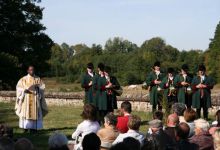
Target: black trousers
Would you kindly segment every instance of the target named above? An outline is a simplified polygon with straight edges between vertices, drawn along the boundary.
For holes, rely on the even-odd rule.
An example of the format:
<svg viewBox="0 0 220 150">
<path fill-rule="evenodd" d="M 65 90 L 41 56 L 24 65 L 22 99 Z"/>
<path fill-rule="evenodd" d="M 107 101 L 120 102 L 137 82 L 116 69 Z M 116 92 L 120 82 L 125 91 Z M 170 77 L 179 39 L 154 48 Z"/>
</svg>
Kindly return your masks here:
<svg viewBox="0 0 220 150">
<path fill-rule="evenodd" d="M 187 94 L 186 92 L 185 97 L 185 103 L 187 107 L 187 108 L 191 108 L 192 104 L 192 95 L 191 94 Z"/>
<path fill-rule="evenodd" d="M 200 101 L 200 108 L 197 108 L 196 113 L 197 113 L 197 117 L 200 118 L 201 118 L 201 109 L 203 109 L 203 117 L 206 119 L 208 119 L 208 108 L 206 103 L 206 99 L 205 98 L 201 98 Z"/>
</svg>

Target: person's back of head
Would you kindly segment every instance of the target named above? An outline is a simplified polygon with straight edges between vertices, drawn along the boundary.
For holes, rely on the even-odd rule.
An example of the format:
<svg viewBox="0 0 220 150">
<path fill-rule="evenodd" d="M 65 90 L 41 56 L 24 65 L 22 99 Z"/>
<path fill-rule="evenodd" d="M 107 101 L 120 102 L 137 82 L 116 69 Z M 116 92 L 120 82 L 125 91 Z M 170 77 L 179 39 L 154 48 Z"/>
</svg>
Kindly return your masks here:
<svg viewBox="0 0 220 150">
<path fill-rule="evenodd" d="M 117 117 L 112 113 L 108 113 L 104 118 L 106 124 L 108 124 L 110 126 L 116 127 L 117 123 Z"/>
<path fill-rule="evenodd" d="M 85 104 L 83 108 L 83 111 L 81 115 L 84 120 L 96 121 L 97 119 L 97 110 L 95 106 L 91 104 Z"/>
<path fill-rule="evenodd" d="M 90 133 L 90 134 L 85 135 L 83 139 L 82 144 L 83 150 L 99 150 L 101 145 L 101 141 L 99 137 L 94 133 Z"/>
<path fill-rule="evenodd" d="M 153 114 L 153 119 L 157 119 L 162 121 L 163 119 L 163 112 L 161 111 L 155 111 Z"/>
<path fill-rule="evenodd" d="M 111 150 L 130 150 L 128 146 L 123 142 L 119 142 L 121 143 L 118 143 L 114 145 L 109 149 Z"/>
<path fill-rule="evenodd" d="M 33 150 L 34 148 L 34 147 L 30 140 L 29 140 L 25 138 L 20 138 L 22 139 L 18 139 L 15 144 L 15 149 L 18 150 Z"/>
<path fill-rule="evenodd" d="M 123 142 L 124 143 L 128 146 L 126 147 L 129 147 L 130 150 L 140 150 L 140 148 L 141 146 L 139 141 L 131 137 L 128 137 L 124 139 Z"/>
<path fill-rule="evenodd" d="M 130 114 L 132 111 L 132 106 L 130 102 L 128 101 L 124 101 L 123 103 L 122 101 L 121 108 L 122 110 L 123 108 L 123 111 Z"/>
<path fill-rule="evenodd" d="M 195 125 L 195 132 L 196 134 L 201 131 L 207 132 L 208 131 L 210 127 L 209 122 L 201 118 L 199 119 L 198 119 L 194 121 Z"/>
<path fill-rule="evenodd" d="M 214 132 L 213 136 L 214 148 L 217 150 L 219 150 L 220 148 L 220 129 L 218 129 Z"/>
<path fill-rule="evenodd" d="M 177 114 L 179 116 L 183 116 L 183 114 L 186 109 L 186 108 L 185 104 L 181 103 L 175 103 L 172 105 L 172 109 L 173 113 Z"/>
<path fill-rule="evenodd" d="M 0 137 L 6 137 L 13 138 L 13 129 L 4 124 L 0 124 Z"/>
<path fill-rule="evenodd" d="M 68 150 L 68 145 L 67 147 L 68 141 L 67 137 L 63 134 L 58 132 L 54 132 L 49 138 L 48 142 L 49 148 L 49 150 Z"/>
<path fill-rule="evenodd" d="M 174 127 L 179 124 L 179 116 L 178 118 L 177 114 L 170 114 L 167 119 L 167 126 L 170 127 Z"/>
<path fill-rule="evenodd" d="M 181 123 L 175 128 L 176 136 L 177 141 L 182 140 L 183 140 L 187 139 L 189 135 L 190 129 L 189 125 L 186 123 L 183 122 Z"/>
<path fill-rule="evenodd" d="M 141 123 L 141 118 L 136 115 L 131 115 L 129 118 L 128 124 L 128 128 L 132 130 L 138 131 L 140 127 Z"/>
<path fill-rule="evenodd" d="M 14 144 L 13 140 L 7 137 L 1 137 L 0 140 L 0 150 L 14 150 L 15 148 L 14 149 Z"/>
<path fill-rule="evenodd" d="M 194 110 L 191 108 L 187 108 L 184 112 L 184 118 L 186 122 L 193 122 L 196 118 L 196 114 L 195 110 Z"/>
</svg>

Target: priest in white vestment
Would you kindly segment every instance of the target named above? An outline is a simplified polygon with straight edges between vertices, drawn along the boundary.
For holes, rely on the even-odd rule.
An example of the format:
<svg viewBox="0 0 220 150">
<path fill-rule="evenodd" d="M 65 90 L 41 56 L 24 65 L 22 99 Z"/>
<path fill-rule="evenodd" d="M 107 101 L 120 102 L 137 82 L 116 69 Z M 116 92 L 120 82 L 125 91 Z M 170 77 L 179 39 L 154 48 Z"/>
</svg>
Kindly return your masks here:
<svg viewBox="0 0 220 150">
<path fill-rule="evenodd" d="M 34 74 L 34 68 L 33 66 L 29 66 L 28 71 L 28 75 L 25 76 L 20 79 L 17 84 L 16 89 L 16 100 L 15 111 L 19 118 L 19 127 L 25 130 L 26 131 L 30 130 L 31 131 L 35 131 L 43 128 L 43 118 L 48 112 L 48 111 L 46 103 L 44 96 L 44 92 L 45 86 L 39 77 Z"/>
</svg>

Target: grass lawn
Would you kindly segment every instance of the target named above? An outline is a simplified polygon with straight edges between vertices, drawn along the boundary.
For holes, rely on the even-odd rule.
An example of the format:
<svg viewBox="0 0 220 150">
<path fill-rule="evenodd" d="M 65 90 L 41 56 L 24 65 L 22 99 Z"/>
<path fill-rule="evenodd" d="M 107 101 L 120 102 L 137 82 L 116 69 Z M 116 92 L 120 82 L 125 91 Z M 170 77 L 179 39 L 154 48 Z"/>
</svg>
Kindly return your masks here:
<svg viewBox="0 0 220 150">
<path fill-rule="evenodd" d="M 23 130 L 19 129 L 18 126 L 18 117 L 15 115 L 14 110 L 14 103 L 0 103 L 0 123 L 4 122 L 14 129 L 14 138 L 16 139 L 21 137 L 25 137 L 31 140 L 33 143 L 37 150 L 44 150 L 48 149 L 47 144 L 48 138 L 53 131 L 58 131 L 62 132 L 67 135 L 69 139 L 71 139 L 71 135 L 74 130 L 77 126 L 82 120 L 80 116 L 82 109 L 81 107 L 65 106 L 53 106 L 49 107 L 49 113 L 44 119 L 44 129 L 39 132 L 38 134 L 34 135 L 27 134 L 23 134 Z M 135 114 L 139 115 L 142 119 L 143 123 L 140 130 L 144 133 L 146 132 L 147 128 L 146 122 L 151 118 L 151 113 L 141 112 L 133 112 L 133 114 Z"/>
</svg>

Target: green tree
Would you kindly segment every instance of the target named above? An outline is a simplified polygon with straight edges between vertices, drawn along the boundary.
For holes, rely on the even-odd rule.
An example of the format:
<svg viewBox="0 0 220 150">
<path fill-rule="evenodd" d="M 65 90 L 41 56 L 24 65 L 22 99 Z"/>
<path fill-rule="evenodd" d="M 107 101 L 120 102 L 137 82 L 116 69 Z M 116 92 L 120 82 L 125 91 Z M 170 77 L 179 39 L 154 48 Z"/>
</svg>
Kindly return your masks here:
<svg viewBox="0 0 220 150">
<path fill-rule="evenodd" d="M 210 45 L 209 43 L 209 48 L 206 54 L 207 54 L 207 58 L 206 62 L 208 67 L 208 70 L 212 76 L 214 76 L 219 83 L 220 81 L 220 62 L 219 64 L 220 60 L 220 22 L 219 22 L 216 28 L 214 37 L 215 38 L 211 39 Z"/>
<path fill-rule="evenodd" d="M 46 28 L 41 22 L 43 9 L 35 4 L 39 1 L 33 0 L 1 0 L 0 3 L 0 51 L 3 52 L 8 53 L 13 56 L 17 57 L 23 71 L 26 71 L 26 67 L 30 64 L 35 65 L 40 74 L 47 70 L 49 66 L 46 61 L 50 58 L 50 50 L 53 43 L 51 39 L 43 32 Z"/>
<path fill-rule="evenodd" d="M 125 39 L 119 37 L 115 37 L 115 38 L 107 40 L 105 45 L 105 49 L 104 50 L 111 53 L 120 52 L 124 53 L 133 51 L 137 49 L 138 48 L 137 45 L 127 40 L 123 40 Z"/>
</svg>

